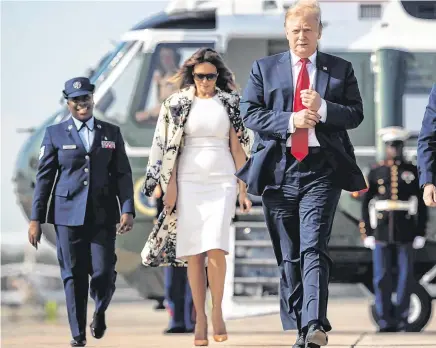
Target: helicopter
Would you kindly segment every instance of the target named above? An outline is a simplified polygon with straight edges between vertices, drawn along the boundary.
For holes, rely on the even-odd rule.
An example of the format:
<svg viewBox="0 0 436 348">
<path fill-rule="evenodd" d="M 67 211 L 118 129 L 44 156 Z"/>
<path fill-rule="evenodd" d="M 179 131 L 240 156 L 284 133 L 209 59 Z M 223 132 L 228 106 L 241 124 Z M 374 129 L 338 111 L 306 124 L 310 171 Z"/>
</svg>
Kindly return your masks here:
<svg viewBox="0 0 436 348">
<path fill-rule="evenodd" d="M 252 63 L 256 59 L 288 50 L 289 46 L 284 33 L 284 14 L 291 1 L 275 0 L 172 0 L 164 11 L 142 21 L 123 34 L 119 43 L 97 65 L 89 75 L 91 82 L 96 84 L 94 116 L 120 126 L 132 168 L 137 215 L 133 231 L 117 238 L 116 249 L 118 258 L 117 270 L 130 285 L 138 290 L 144 298 L 162 301 L 164 292 L 163 269 L 144 267 L 141 263 L 140 253 L 151 229 L 156 212 L 155 198 L 145 197 L 140 193 L 161 102 L 173 91 L 165 82 L 165 77 L 171 76 L 184 61 L 201 47 L 210 47 L 219 51 L 235 75 L 237 84 L 243 87 L 248 79 Z M 358 129 L 349 132 L 359 166 L 366 172 L 370 165 L 383 156 L 383 147 L 376 135 L 378 129 L 388 126 L 403 126 L 416 133 L 406 146 L 406 155 L 412 162 L 416 161 L 416 137 L 431 87 L 436 78 L 436 44 L 432 33 L 436 32 L 436 1 L 362 1 L 319 0 L 324 26 L 319 49 L 352 62 L 364 104 L 365 119 Z M 275 260 L 264 221 L 260 198 L 252 196 L 253 208 L 249 214 L 241 215 L 238 209 L 232 229 L 233 251 L 229 259 L 226 286 L 227 316 L 277 311 L 278 278 Z M 343 191 L 333 224 L 330 246 L 335 265 L 331 281 L 346 283 L 362 283 L 372 292 L 372 268 L 370 251 L 363 248 L 358 227 L 360 217 L 361 197 L 359 193 Z M 18 201 L 26 217 L 30 216 L 39 149 L 45 129 L 48 125 L 66 120 L 70 115 L 65 104 L 33 132 L 24 145 L 17 160 L 14 181 Z M 429 303 L 434 297 L 428 287 L 435 281 L 436 247 L 430 240 L 436 240 L 436 231 L 428 231 L 429 240 L 418 262 L 417 278 L 426 280 L 414 293 L 415 308 L 409 318 L 417 332 L 423 328 L 431 314 Z M 43 224 L 43 234 L 50 244 L 55 245 L 55 233 L 52 225 Z M 436 211 L 432 210 L 428 226 L 436 226 Z"/>
</svg>

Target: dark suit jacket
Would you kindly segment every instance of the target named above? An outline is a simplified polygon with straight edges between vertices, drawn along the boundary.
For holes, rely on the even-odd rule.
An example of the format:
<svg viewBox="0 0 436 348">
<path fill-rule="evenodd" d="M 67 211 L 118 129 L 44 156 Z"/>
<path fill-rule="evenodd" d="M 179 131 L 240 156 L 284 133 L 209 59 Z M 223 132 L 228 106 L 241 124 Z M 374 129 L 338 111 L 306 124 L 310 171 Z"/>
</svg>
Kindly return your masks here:
<svg viewBox="0 0 436 348">
<path fill-rule="evenodd" d="M 290 51 L 254 61 L 251 73 L 240 103 L 241 113 L 246 127 L 254 131 L 255 138 L 252 150 L 252 155 L 244 167 L 235 174 L 248 185 L 248 192 L 254 195 L 261 195 L 267 186 L 280 186 L 284 178 L 286 159 L 286 140 L 289 136 L 288 126 L 293 106 L 293 83 Z M 330 55 L 318 52 L 317 57 L 317 70 L 315 88 L 322 98 L 326 100 L 327 108 L 327 116 L 325 124 L 319 123 L 315 128 L 317 138 L 326 155 L 329 162 L 335 170 L 334 181 L 337 186 L 348 191 L 359 191 L 367 188 L 362 172 L 356 163 L 353 147 L 346 130 L 356 128 L 363 120 L 363 106 L 356 78 L 351 63 L 343 59 Z"/>
<path fill-rule="evenodd" d="M 79 226 L 84 224 L 88 204 L 91 204 L 96 224 L 112 225 L 119 222 L 121 205 L 121 213 L 131 213 L 135 215 L 133 196 L 133 184 L 130 164 L 124 148 L 124 142 L 118 126 L 95 119 L 94 140 L 89 152 L 86 151 L 72 118 L 67 121 L 47 127 L 42 144 L 33 200 L 31 219 L 46 223 L 46 216 L 48 200 L 52 194 L 47 221 L 49 223 L 71 226 Z M 101 147 L 105 140 L 105 147 Z M 106 147 L 107 143 L 113 147 Z"/>
<path fill-rule="evenodd" d="M 436 185 L 436 84 L 434 84 L 430 94 L 429 100 L 422 123 L 422 127 L 418 139 L 418 157 L 417 161 L 419 173 L 419 181 L 421 188 L 424 184 L 428 183 Z"/>
</svg>

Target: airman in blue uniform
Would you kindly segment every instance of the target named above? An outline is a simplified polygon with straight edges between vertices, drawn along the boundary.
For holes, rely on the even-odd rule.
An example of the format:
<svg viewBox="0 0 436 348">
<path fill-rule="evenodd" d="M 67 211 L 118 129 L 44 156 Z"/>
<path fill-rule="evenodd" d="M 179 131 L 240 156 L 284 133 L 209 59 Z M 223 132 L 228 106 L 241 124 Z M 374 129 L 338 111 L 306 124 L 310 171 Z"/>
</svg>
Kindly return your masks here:
<svg viewBox="0 0 436 348">
<path fill-rule="evenodd" d="M 103 337 L 106 329 L 105 314 L 115 289 L 116 274 L 115 267 L 116 262 L 115 245 L 116 234 L 122 234 L 132 229 L 135 216 L 131 167 L 125 151 L 124 142 L 119 127 L 93 118 L 93 94 L 95 87 L 86 77 L 79 77 L 67 80 L 63 93 L 72 116 L 67 121 L 49 126 L 46 130 L 40 151 L 29 231 L 29 242 L 36 248 L 41 239 L 41 223 L 54 223 L 57 239 L 57 254 L 65 291 L 69 323 L 73 339 L 70 346 L 81 347 L 86 346 L 86 320 L 88 289 L 95 302 L 95 311 L 90 327 L 92 336 L 98 339 Z"/>
<path fill-rule="evenodd" d="M 359 225 L 365 246 L 373 250 L 373 279 L 375 298 L 375 306 L 378 318 L 379 332 L 408 331 L 408 319 L 411 294 L 415 281 L 413 269 L 414 249 L 419 249 L 424 246 L 428 212 L 423 200 L 419 183 L 418 171 L 416 165 L 406 161 L 403 156 L 404 142 L 409 138 L 409 133 L 401 127 L 387 127 L 380 130 L 379 134 L 386 145 L 386 159 L 373 166 L 368 175 L 368 190 L 364 196 L 362 204 L 362 220 Z M 396 292 L 396 304 L 391 303 L 392 292 Z M 395 267 L 397 271 L 396 281 L 392 274 Z M 392 262 L 396 258 L 396 265 Z"/>
</svg>

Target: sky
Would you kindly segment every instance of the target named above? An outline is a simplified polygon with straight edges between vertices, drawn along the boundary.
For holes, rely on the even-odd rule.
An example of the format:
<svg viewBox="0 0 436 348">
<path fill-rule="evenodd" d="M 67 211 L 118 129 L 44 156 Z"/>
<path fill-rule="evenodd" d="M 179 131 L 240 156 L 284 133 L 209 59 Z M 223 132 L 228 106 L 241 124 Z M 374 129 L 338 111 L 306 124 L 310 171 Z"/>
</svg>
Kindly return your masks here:
<svg viewBox="0 0 436 348">
<path fill-rule="evenodd" d="M 111 42 L 117 42 L 122 34 L 138 22 L 164 9 L 169 1 L 61 1 L 1 1 L 1 100 L 1 168 L 1 241 L 27 238 L 27 222 L 16 202 L 12 180 L 16 158 L 23 143 L 29 135 L 25 133 L 17 133 L 16 129 L 38 126 L 59 108 L 59 102 L 65 81 L 72 77 L 82 75 L 90 66 L 94 66 L 106 52 L 113 47 Z"/>
</svg>

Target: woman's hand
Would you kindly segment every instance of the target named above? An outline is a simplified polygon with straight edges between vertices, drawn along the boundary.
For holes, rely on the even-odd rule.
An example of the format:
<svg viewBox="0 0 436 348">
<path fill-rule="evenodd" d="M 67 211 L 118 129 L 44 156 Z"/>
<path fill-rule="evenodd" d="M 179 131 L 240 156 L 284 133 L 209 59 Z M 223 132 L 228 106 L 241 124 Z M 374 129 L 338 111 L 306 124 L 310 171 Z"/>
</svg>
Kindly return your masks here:
<svg viewBox="0 0 436 348">
<path fill-rule="evenodd" d="M 154 191 L 154 197 L 158 199 L 161 197 L 162 193 L 162 189 L 160 185 L 161 184 L 157 184 Z"/>
<path fill-rule="evenodd" d="M 249 199 L 246 192 L 240 192 L 239 195 L 239 202 L 240 208 L 242 213 L 246 213 L 249 212 L 252 206 L 252 202 Z"/>
<path fill-rule="evenodd" d="M 167 214 L 171 214 L 175 206 L 177 199 L 177 181 L 175 180 L 170 180 L 169 184 L 168 184 L 166 193 L 163 197 L 163 201 Z"/>
</svg>

